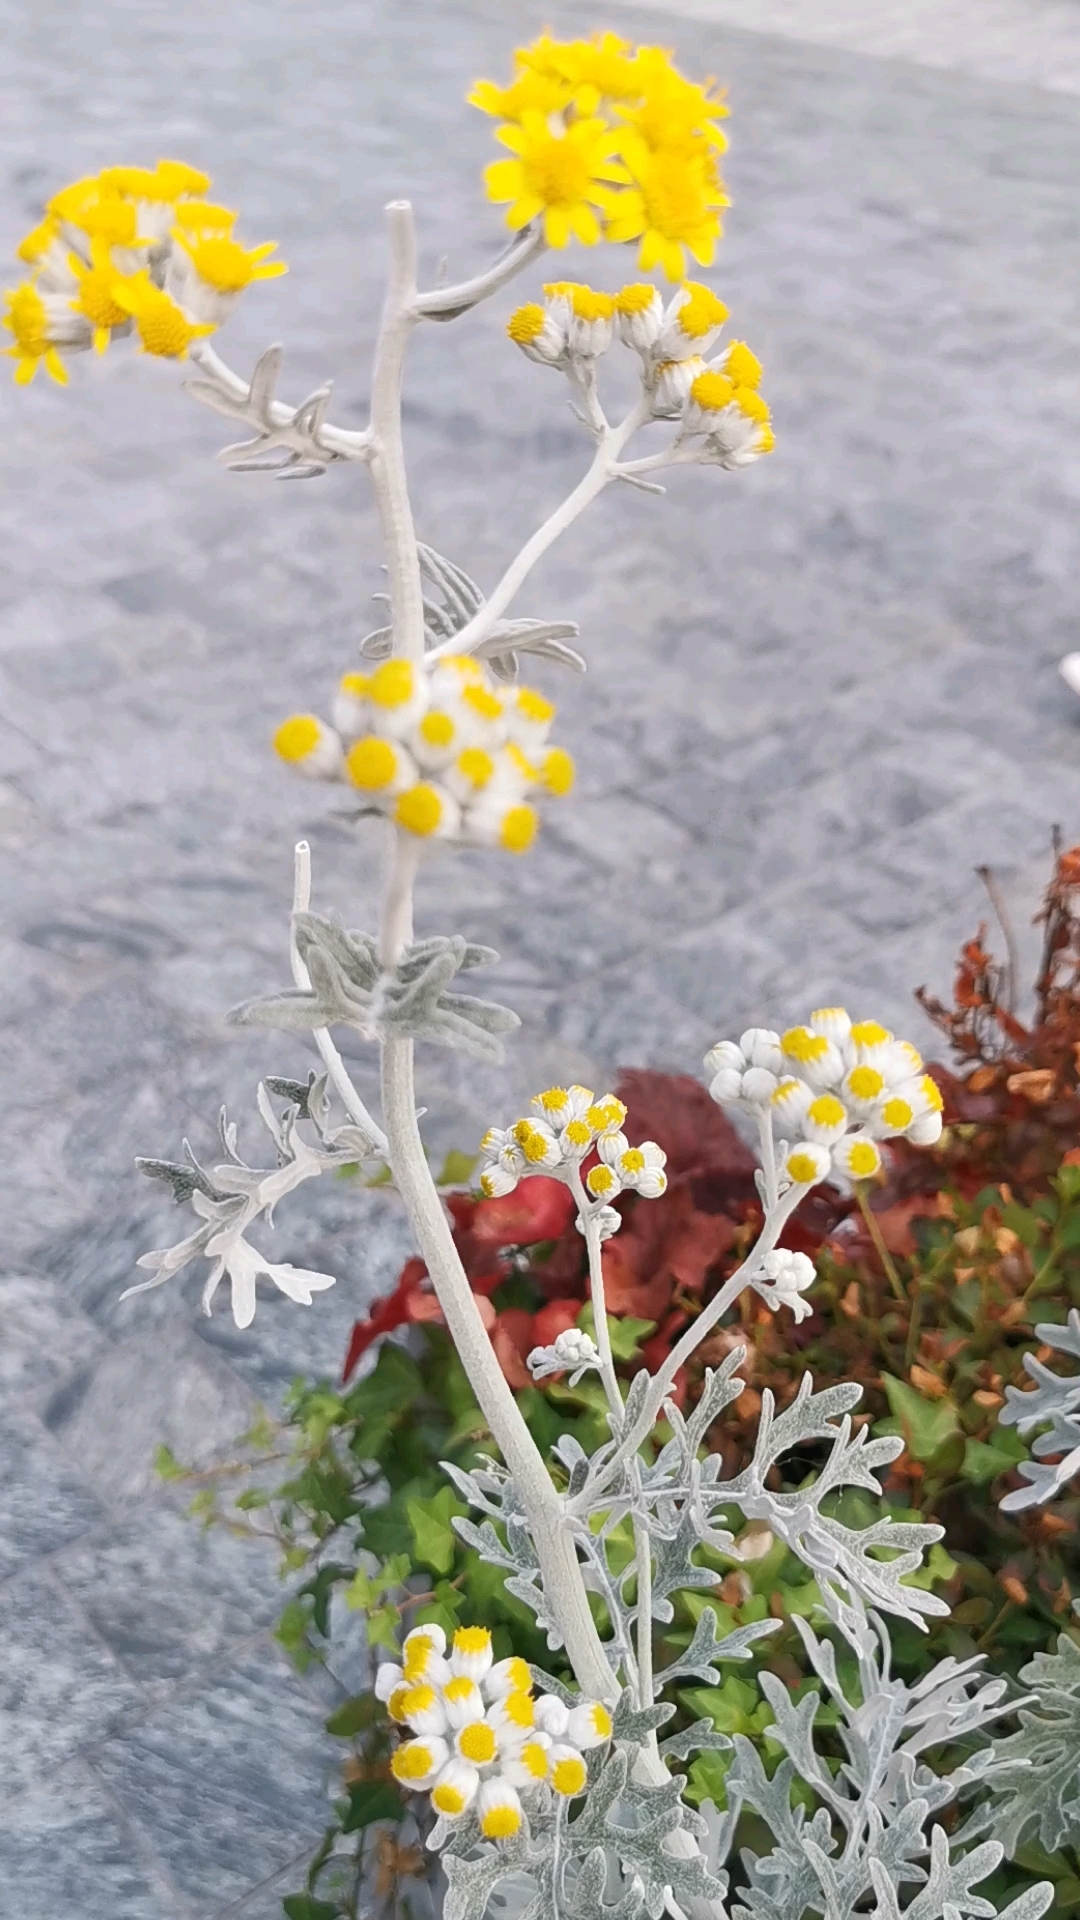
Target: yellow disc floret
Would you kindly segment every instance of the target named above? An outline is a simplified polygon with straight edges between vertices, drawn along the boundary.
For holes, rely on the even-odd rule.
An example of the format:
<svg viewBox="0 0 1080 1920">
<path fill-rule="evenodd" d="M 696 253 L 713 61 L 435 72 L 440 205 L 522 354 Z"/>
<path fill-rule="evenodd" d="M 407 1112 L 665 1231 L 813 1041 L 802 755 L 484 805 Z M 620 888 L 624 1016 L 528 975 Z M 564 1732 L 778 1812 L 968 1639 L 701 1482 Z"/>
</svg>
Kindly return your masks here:
<svg viewBox="0 0 1080 1920">
<path fill-rule="evenodd" d="M 502 820 L 499 836 L 499 843 L 506 851 L 516 854 L 524 853 L 532 843 L 537 831 L 539 822 L 536 810 L 525 802 L 508 808 Z"/>
<path fill-rule="evenodd" d="M 847 1086 L 854 1098 L 861 1100 L 872 1100 L 878 1098 L 884 1089 L 885 1083 L 883 1075 L 875 1068 L 863 1064 L 852 1069 L 847 1078 Z"/>
<path fill-rule="evenodd" d="M 199 233 L 192 239 L 178 227 L 173 235 L 188 254 L 199 277 L 218 292 L 226 295 L 240 293 L 254 281 L 280 276 L 288 270 L 285 263 L 267 259 L 277 246 L 277 242 L 267 242 L 247 251 L 238 242 L 223 234 Z"/>
<path fill-rule="evenodd" d="M 427 782 L 420 782 L 408 789 L 397 800 L 394 816 L 400 826 L 419 837 L 429 837 L 437 831 L 443 821 L 445 812 L 445 800 L 434 785 Z"/>
<path fill-rule="evenodd" d="M 497 1739 L 493 1728 L 486 1721 L 478 1721 L 465 1726 L 458 1735 L 457 1743 L 460 1754 L 474 1765 L 488 1765 L 495 1759 L 497 1751 Z"/>
<path fill-rule="evenodd" d="M 322 726 L 317 717 L 309 714 L 299 714 L 290 717 L 280 725 L 274 736 L 273 743 L 276 752 L 286 763 L 295 764 L 307 758 L 317 745 L 322 735 Z"/>
<path fill-rule="evenodd" d="M 527 303 L 514 310 L 507 324 L 507 334 L 514 343 L 525 346 L 535 340 L 543 331 L 547 318 L 545 309 L 537 303 Z"/>
<path fill-rule="evenodd" d="M 392 710 L 407 704 L 414 696 L 417 684 L 416 670 L 410 661 L 399 659 L 391 659 L 380 665 L 371 677 L 367 691 L 369 698 L 376 704 Z"/>
<path fill-rule="evenodd" d="M 544 787 L 555 797 L 563 797 L 571 790 L 575 777 L 575 769 L 572 757 L 565 749 L 555 747 L 547 750 L 541 763 L 540 772 Z"/>
<path fill-rule="evenodd" d="M 399 767 L 398 755 L 392 743 L 378 736 L 367 736 L 356 741 L 346 754 L 346 768 L 354 785 L 365 791 L 378 792 L 388 787 L 394 779 Z"/>
<path fill-rule="evenodd" d="M 16 360 L 15 379 L 19 385 L 28 384 L 34 377 L 40 364 L 44 364 L 51 377 L 60 385 L 68 382 L 67 370 L 48 336 L 48 314 L 42 297 L 31 283 L 27 282 L 5 296 L 8 310 L 3 323 L 14 335 L 14 344 L 4 351 Z"/>
<path fill-rule="evenodd" d="M 565 1754 L 554 1761 L 550 1775 L 550 1783 L 554 1791 L 561 1796 L 569 1798 L 579 1795 L 584 1789 L 587 1782 L 587 1770 L 584 1760 L 578 1755 Z"/>
<path fill-rule="evenodd" d="M 655 287 L 650 283 L 632 283 L 620 289 L 614 298 L 615 311 L 626 316 L 635 316 L 648 312 L 652 307 L 657 297 Z"/>
<path fill-rule="evenodd" d="M 787 1170 L 795 1184 L 814 1184 L 819 1178 L 818 1162 L 811 1154 L 796 1150 L 787 1159 Z"/>
<path fill-rule="evenodd" d="M 449 714 L 438 710 L 433 710 L 425 715 L 420 722 L 418 730 L 420 736 L 428 746 L 438 749 L 444 748 L 452 744 L 456 730 L 452 719 Z"/>
<path fill-rule="evenodd" d="M 143 271 L 116 284 L 116 302 L 134 319 L 143 351 L 161 357 L 186 358 L 190 343 L 215 331 L 213 324 L 196 324 L 190 321 L 180 306 L 166 293 L 153 285 L 147 272 Z"/>
<path fill-rule="evenodd" d="M 430 1748 L 423 1741 L 410 1741 L 397 1748 L 391 1759 L 391 1770 L 396 1779 L 406 1784 L 420 1781 L 432 1772 L 435 1758 Z"/>
<path fill-rule="evenodd" d="M 782 1052 L 803 1063 L 812 1063 L 820 1060 L 826 1056 L 830 1043 L 826 1036 L 815 1033 L 807 1027 L 796 1027 L 785 1031 L 781 1040 Z"/>
<path fill-rule="evenodd" d="M 755 388 L 759 385 L 763 372 L 762 364 L 746 344 L 740 341 L 731 343 L 724 362 L 724 370 L 735 385 L 740 387 Z"/>
<path fill-rule="evenodd" d="M 709 287 L 700 283 L 686 282 L 688 298 L 678 307 L 676 321 L 679 328 L 690 339 L 699 339 L 712 332 L 723 323 L 728 316 L 728 309 Z"/>
<path fill-rule="evenodd" d="M 704 412 L 719 412 L 732 403 L 735 397 L 735 389 L 732 382 L 723 374 L 710 369 L 697 375 L 690 387 L 690 399 Z"/>
<path fill-rule="evenodd" d="M 621 135 L 600 117 L 579 119 L 568 126 L 533 108 L 524 108 L 518 122 L 500 126 L 495 136 L 515 157 L 494 162 L 484 171 L 488 198 L 497 203 L 510 202 L 505 221 L 515 231 L 542 215 L 547 246 L 565 247 L 572 236 L 588 245 L 600 240 L 601 231 L 596 209 L 601 205 L 604 183 L 626 179 L 625 172 L 615 158 Z"/>
<path fill-rule="evenodd" d="M 872 1177 L 881 1165 L 881 1156 L 875 1144 L 870 1140 L 853 1141 L 847 1149 L 846 1160 L 847 1169 L 852 1178 L 859 1179 Z"/>
</svg>

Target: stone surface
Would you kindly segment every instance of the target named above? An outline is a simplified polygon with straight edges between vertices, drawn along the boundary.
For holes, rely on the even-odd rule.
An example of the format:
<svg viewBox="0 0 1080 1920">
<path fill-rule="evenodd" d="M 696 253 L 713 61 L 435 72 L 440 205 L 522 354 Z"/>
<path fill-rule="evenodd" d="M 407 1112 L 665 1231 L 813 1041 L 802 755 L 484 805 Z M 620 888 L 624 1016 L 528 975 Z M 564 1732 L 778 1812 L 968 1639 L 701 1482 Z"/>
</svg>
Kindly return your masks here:
<svg viewBox="0 0 1080 1920">
<path fill-rule="evenodd" d="M 1038 898 L 1051 822 L 1076 834 L 1080 711 L 1054 671 L 1076 639 L 1078 419 L 1073 278 L 1080 137 L 1074 10 L 1049 0 L 918 0 L 901 9 L 837 0 L 684 0 L 659 12 L 609 5 L 609 23 L 680 46 L 688 67 L 721 75 L 732 93 L 731 214 L 715 282 L 765 363 L 780 447 L 748 475 L 677 475 L 666 497 L 610 496 L 538 568 L 520 611 L 579 619 L 590 676 L 551 687 L 581 780 L 526 862 L 441 858 L 420 891 L 421 931 L 460 929 L 503 952 L 493 989 L 524 1015 L 504 1072 L 425 1049 L 420 1081 L 433 1146 L 464 1145 L 546 1079 L 606 1077 L 624 1062 L 688 1068 L 717 1033 L 842 998 L 921 1038 L 910 989 L 947 986 L 955 947 L 986 909 L 972 868 L 994 864 L 1021 931 Z M 11 1885 L 18 1920 L 216 1920 L 228 1910 L 268 1920 L 323 1815 L 324 1699 L 256 1637 L 280 1590 L 230 1539 L 188 1530 L 152 1483 L 156 1445 L 205 1461 L 299 1370 L 337 1372 L 352 1315 L 391 1281 L 407 1242 L 389 1203 L 346 1181 L 303 1190 L 281 1210 L 279 1254 L 340 1275 L 306 1313 L 266 1298 L 249 1335 L 197 1312 L 201 1271 L 123 1303 L 139 1254 L 179 1239 L 185 1218 L 131 1171 L 136 1153 L 213 1152 L 222 1100 L 255 1156 L 258 1075 L 307 1069 L 303 1042 L 223 1028 L 222 1009 L 286 978 L 292 841 L 312 841 L 316 904 L 370 925 L 380 880 L 377 840 L 269 760 L 269 730 L 291 708 L 323 705 L 377 609 L 380 552 L 364 474 L 336 473 L 302 488 L 224 473 L 213 457 L 231 430 L 186 400 L 175 373 L 123 348 L 75 369 L 69 390 L 2 388 L 0 618 L 0 1054 L 7 1280 L 0 1283 L 0 1578 L 9 1632 L 0 1696 L 0 1916 Z M 173 151 L 209 167 L 252 238 L 278 237 L 292 273 L 249 297 L 224 343 L 238 368 L 275 337 L 288 342 L 284 391 L 298 397 L 333 373 L 337 418 L 362 422 L 383 271 L 382 203 L 403 191 L 416 199 L 423 275 L 448 251 L 455 274 L 492 257 L 500 231 L 478 188 L 491 130 L 461 100 L 476 73 L 500 73 L 516 34 L 593 23 L 584 7 L 413 0 L 122 10 L 109 0 L 92 14 L 8 7 L 0 155 L 0 249 L 6 255 L 59 182 L 111 161 Z M 555 379 L 512 353 L 502 333 L 510 298 L 414 341 L 405 418 L 420 534 L 488 585 L 577 478 L 588 456 Z M 559 268 L 614 285 L 631 257 L 577 254 Z M 371 1098 L 373 1064 L 354 1046 L 348 1060 Z"/>
<path fill-rule="evenodd" d="M 154 1863 L 146 1860 L 137 1834 L 87 1767 L 77 1761 L 56 1771 L 47 1783 L 0 1805 L 0 1913 L 8 1920 L 22 1920 L 23 1916 L 49 1915 L 51 1920 L 194 1920 L 194 1910 L 181 1900 Z"/>
<path fill-rule="evenodd" d="M 281 1658 L 265 1649 L 231 1666 L 200 1692 L 175 1699 L 141 1725 L 103 1745 L 95 1762 L 119 1804 L 147 1837 L 176 1884 L 201 1913 L 214 1911 L 294 1860 L 325 1826 L 328 1806 L 324 1783 L 327 1754 L 321 1714 Z"/>
<path fill-rule="evenodd" d="M 79 1607 L 67 1597 L 52 1570 L 41 1569 L 7 1584 L 4 1591 L 5 1655 L 0 1680 L 0 1792 L 6 1800 L 23 1788 L 45 1782 L 66 1759 L 108 1734 L 143 1707 L 143 1696 L 111 1653 L 96 1639 Z"/>
</svg>

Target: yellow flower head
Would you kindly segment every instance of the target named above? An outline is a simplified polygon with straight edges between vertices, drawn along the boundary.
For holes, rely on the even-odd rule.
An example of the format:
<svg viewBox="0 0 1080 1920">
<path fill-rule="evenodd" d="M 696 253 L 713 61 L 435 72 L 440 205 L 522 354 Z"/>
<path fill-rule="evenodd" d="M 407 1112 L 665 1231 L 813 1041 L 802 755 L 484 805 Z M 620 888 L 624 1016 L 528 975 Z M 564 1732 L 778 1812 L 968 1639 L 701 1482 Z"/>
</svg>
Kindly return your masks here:
<svg viewBox="0 0 1080 1920">
<path fill-rule="evenodd" d="M 48 312 L 42 297 L 32 283 L 27 282 L 4 295 L 8 310 L 2 323 L 14 336 L 14 344 L 3 351 L 16 360 L 15 379 L 19 385 L 29 384 L 42 362 L 57 384 L 67 384 L 68 374 L 60 355 L 50 340 L 48 329 Z"/>
<path fill-rule="evenodd" d="M 248 251 L 226 234 L 201 231 L 190 237 L 178 226 L 172 235 L 188 255 L 199 277 L 219 293 L 234 294 L 241 292 L 254 281 L 280 276 L 288 270 L 285 263 L 266 258 L 276 249 L 277 242 L 266 242 Z"/>
<path fill-rule="evenodd" d="M 229 235 L 238 216 L 235 211 L 200 199 L 178 201 L 175 211 L 176 226 L 185 233 Z"/>
<path fill-rule="evenodd" d="M 718 152 L 726 149 L 726 138 L 716 122 L 729 113 L 723 98 L 710 94 L 711 80 L 703 86 L 692 83 L 679 73 L 666 49 L 647 45 L 639 49 L 634 62 L 637 103 L 617 109 L 630 140 L 654 152 L 679 148 L 686 150 L 703 143 Z"/>
<path fill-rule="evenodd" d="M 482 80 L 476 82 L 467 97 L 468 103 L 490 116 L 507 121 L 518 121 L 526 111 L 538 112 L 546 116 L 559 111 L 569 103 L 572 90 L 565 79 L 529 68 L 518 73 L 508 87 L 500 88 L 493 82 Z"/>
<path fill-rule="evenodd" d="M 603 206 L 607 183 L 626 180 L 625 170 L 613 159 L 620 137 L 603 118 L 591 117 L 560 127 L 536 110 L 525 110 L 519 122 L 500 126 L 495 136 L 515 157 L 490 163 L 484 174 L 489 199 L 496 203 L 510 202 L 505 223 L 516 231 L 542 215 L 546 244 L 557 249 L 566 246 L 572 236 L 585 244 L 595 244 L 602 235 L 597 209 Z"/>
<path fill-rule="evenodd" d="M 107 349 L 113 328 L 126 324 L 130 316 L 128 310 L 119 304 L 116 297 L 116 286 L 123 279 L 112 266 L 109 244 L 96 236 L 91 243 L 91 262 L 88 267 L 74 252 L 69 257 L 69 264 L 78 282 L 78 295 L 70 303 L 73 310 L 89 320 L 94 330 L 94 347 L 100 353 Z"/>
<path fill-rule="evenodd" d="M 203 196 L 212 184 L 209 176 L 185 163 L 160 159 L 154 169 L 120 166 L 107 169 L 99 176 L 101 185 L 107 191 L 111 189 L 132 199 L 156 202 L 171 202 L 186 196 Z"/>
<path fill-rule="evenodd" d="M 118 305 L 135 320 L 143 352 L 164 357 L 185 358 L 191 342 L 215 331 L 213 324 L 194 324 L 170 296 L 154 286 L 145 270 L 123 281 L 115 282 L 115 297 Z"/>
<path fill-rule="evenodd" d="M 638 262 L 644 272 L 659 267 L 672 282 L 685 279 L 687 251 L 701 266 L 711 264 L 722 228 L 718 210 L 729 203 L 699 159 L 674 150 L 653 152 L 643 149 L 626 158 L 632 184 L 621 192 L 603 190 L 602 204 L 607 215 L 606 238 L 618 241 L 640 240 Z"/>
</svg>

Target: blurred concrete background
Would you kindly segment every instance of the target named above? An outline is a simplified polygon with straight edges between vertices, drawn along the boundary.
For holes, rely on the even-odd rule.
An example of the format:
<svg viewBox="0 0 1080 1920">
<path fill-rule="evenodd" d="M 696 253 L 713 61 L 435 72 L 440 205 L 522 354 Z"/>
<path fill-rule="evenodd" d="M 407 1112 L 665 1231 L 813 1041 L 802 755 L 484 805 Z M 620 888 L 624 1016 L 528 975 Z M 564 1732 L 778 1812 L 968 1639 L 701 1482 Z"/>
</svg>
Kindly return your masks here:
<svg viewBox="0 0 1080 1920">
<path fill-rule="evenodd" d="M 339 419 L 360 423 L 383 268 L 380 207 L 401 192 L 417 202 L 424 270 L 470 271 L 500 243 L 478 184 L 491 133 L 462 97 L 523 35 L 601 23 L 675 44 L 689 69 L 721 75 L 731 91 L 730 220 L 714 281 L 765 365 L 780 447 L 747 475 L 680 475 L 661 501 L 626 492 L 603 501 L 537 572 L 520 609 L 580 620 L 589 679 L 550 685 L 583 777 L 526 862 L 447 858 L 425 884 L 419 924 L 492 941 L 505 956 L 497 988 L 525 1017 L 506 1072 L 466 1076 L 437 1054 L 422 1061 L 433 1140 L 466 1146 L 540 1082 L 570 1074 L 599 1082 L 624 1062 L 691 1068 L 716 1035 L 842 997 L 919 1038 L 910 989 L 948 986 L 954 949 L 985 909 L 972 867 L 992 862 L 1023 924 L 1038 899 L 1051 823 L 1080 828 L 1080 711 L 1054 671 L 1077 637 L 1076 183 L 1080 158 L 1080 16 L 1031 0 L 926 0 L 874 9 L 846 0 L 685 0 L 661 12 L 454 0 L 74 5 L 2 8 L 3 256 L 61 182 L 107 163 L 176 154 L 206 167 L 253 239 L 278 238 L 291 275 L 251 295 L 224 344 L 241 369 L 272 338 L 288 343 L 285 390 L 297 398 L 332 373 Z M 260 1072 L 304 1070 L 300 1043 L 226 1033 L 221 1010 L 284 977 L 292 840 L 312 839 L 318 904 L 370 923 L 378 852 L 335 818 L 334 795 L 292 781 L 266 751 L 276 718 L 325 699 L 369 623 L 380 576 L 374 520 L 362 470 L 297 487 L 223 473 L 213 456 L 231 430 L 184 397 L 176 374 L 121 347 L 56 388 L 1 389 L 0 724 L 4 1226 L 0 1288 L 0 1914 L 7 1920 L 271 1920 L 321 1824 L 334 1756 L 321 1730 L 326 1690 L 295 1678 L 264 1637 L 279 1596 L 272 1566 L 230 1539 L 200 1535 L 151 1475 L 156 1444 L 208 1460 L 299 1370 L 336 1372 L 356 1308 L 391 1280 L 407 1242 L 395 1212 L 339 1184 L 297 1196 L 274 1235 L 279 1254 L 341 1275 L 308 1312 L 266 1298 L 250 1334 L 196 1314 L 197 1275 L 120 1307 L 138 1253 L 181 1232 L 132 1175 L 134 1154 L 207 1146 L 223 1098 L 257 1152 L 251 1100 Z M 505 346 L 506 300 L 414 343 L 406 420 L 420 534 L 488 582 L 579 473 L 587 455 L 556 383 Z M 631 263 L 610 253 L 566 265 L 613 286 Z"/>
</svg>

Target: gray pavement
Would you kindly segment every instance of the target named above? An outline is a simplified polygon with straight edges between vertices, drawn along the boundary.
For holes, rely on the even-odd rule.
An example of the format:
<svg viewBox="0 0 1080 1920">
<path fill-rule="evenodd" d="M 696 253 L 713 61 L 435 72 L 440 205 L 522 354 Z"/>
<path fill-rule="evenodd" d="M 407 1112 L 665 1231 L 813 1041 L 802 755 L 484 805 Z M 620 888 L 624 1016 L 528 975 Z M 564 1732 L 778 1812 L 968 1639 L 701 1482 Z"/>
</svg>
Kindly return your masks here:
<svg viewBox="0 0 1080 1920">
<path fill-rule="evenodd" d="M 206 1146 L 222 1098 L 254 1146 L 250 1099 L 260 1072 L 304 1069 L 300 1043 L 225 1032 L 221 1009 L 283 978 L 292 840 L 313 841 L 317 903 L 370 922 L 378 852 L 334 817 L 335 799 L 276 770 L 265 743 L 277 717 L 325 698 L 365 628 L 380 580 L 373 511 L 359 471 L 296 487 L 224 474 L 212 457 L 229 430 L 184 398 L 171 371 L 119 350 L 75 372 L 70 390 L 1 388 L 4 542 L 0 570 L 0 856 L 3 862 L 4 1269 L 0 1290 L 0 1563 L 5 1631 L 0 1671 L 0 1915 L 5 1920 L 269 1920 L 321 1821 L 334 1755 L 321 1731 L 324 1691 L 292 1675 L 265 1638 L 279 1593 L 271 1564 L 185 1522 L 150 1470 L 156 1444 L 208 1461 L 297 1370 L 335 1371 L 356 1308 L 391 1279 L 407 1243 L 395 1211 L 340 1182 L 296 1196 L 274 1236 L 283 1256 L 340 1274 L 308 1312 L 266 1299 L 249 1334 L 196 1313 L 195 1278 L 120 1306 L 137 1254 L 177 1228 L 130 1172 L 134 1153 Z M 466 1145 L 540 1081 L 641 1062 L 690 1069 L 716 1034 L 842 997 L 919 1037 L 908 994 L 922 980 L 946 987 L 956 944 L 982 910 L 973 864 L 992 862 L 1024 919 L 1036 901 L 1051 822 L 1080 829 L 1080 711 L 1054 670 L 1077 636 L 1076 198 L 1080 105 L 1065 94 L 612 5 L 603 20 L 661 38 L 731 86 L 733 213 L 715 281 L 766 366 L 780 448 L 747 475 L 680 476 L 664 499 L 607 498 L 540 569 L 521 610 L 580 619 L 591 674 L 553 689 L 583 779 L 528 860 L 446 859 L 423 891 L 420 926 L 488 939 L 504 953 L 499 989 L 525 1017 L 504 1075 L 423 1060 L 433 1140 Z M 277 237 L 292 273 L 251 298 L 227 339 L 238 366 L 274 337 L 287 341 L 286 390 L 299 396 L 333 373 L 338 418 L 361 422 L 383 264 L 380 206 L 401 191 L 415 198 L 426 271 L 448 250 L 455 272 L 489 258 L 497 230 L 477 186 L 490 135 L 461 97 L 521 33 L 600 17 L 552 7 L 436 2 L 80 7 L 70 3 L 4 10 L 3 254 L 58 183 L 104 163 L 171 152 L 207 166 L 254 238 Z M 408 438 L 421 536 L 489 581 L 580 472 L 586 455 L 554 381 L 510 352 L 502 302 L 417 341 L 409 373 Z M 566 264 L 615 285 L 624 261 L 611 253 Z"/>
</svg>

